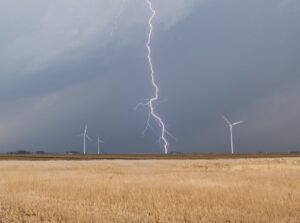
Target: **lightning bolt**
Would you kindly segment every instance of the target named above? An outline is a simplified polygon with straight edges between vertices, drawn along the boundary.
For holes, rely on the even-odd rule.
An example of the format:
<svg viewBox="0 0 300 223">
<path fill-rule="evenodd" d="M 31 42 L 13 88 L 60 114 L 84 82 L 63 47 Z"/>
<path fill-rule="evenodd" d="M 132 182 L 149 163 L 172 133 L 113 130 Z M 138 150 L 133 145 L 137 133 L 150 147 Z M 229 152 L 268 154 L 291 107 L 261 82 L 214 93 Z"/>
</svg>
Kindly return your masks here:
<svg viewBox="0 0 300 223">
<path fill-rule="evenodd" d="M 146 129 L 144 132 L 149 128 L 152 128 L 150 124 L 151 119 L 155 120 L 158 125 L 160 128 L 160 134 L 159 141 L 162 145 L 164 149 L 164 153 L 167 154 L 168 152 L 169 143 L 166 137 L 168 133 L 166 129 L 165 124 L 161 117 L 156 113 L 155 108 L 155 103 L 158 101 L 159 97 L 159 88 L 157 83 L 155 79 L 155 73 L 152 62 L 152 53 L 151 46 L 153 30 L 153 21 L 156 15 L 156 11 L 153 7 L 151 0 L 145 0 L 148 5 L 151 12 L 151 16 L 149 17 L 148 24 L 149 28 L 148 37 L 146 44 L 146 49 L 147 47 L 148 52 L 147 56 L 150 69 L 151 83 L 153 87 L 154 91 L 154 93 L 153 97 L 148 100 L 147 101 L 147 102 L 143 104 L 149 106 L 149 111 L 148 118 L 146 124 Z"/>
</svg>

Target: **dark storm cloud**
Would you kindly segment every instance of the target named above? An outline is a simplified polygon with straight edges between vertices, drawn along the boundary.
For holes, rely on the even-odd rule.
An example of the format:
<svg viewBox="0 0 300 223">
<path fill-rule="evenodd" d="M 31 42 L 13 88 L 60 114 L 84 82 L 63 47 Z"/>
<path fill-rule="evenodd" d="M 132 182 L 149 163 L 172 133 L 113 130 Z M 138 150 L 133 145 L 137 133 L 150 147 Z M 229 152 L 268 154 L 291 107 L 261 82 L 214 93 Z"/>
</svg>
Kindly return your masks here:
<svg viewBox="0 0 300 223">
<path fill-rule="evenodd" d="M 150 130 L 143 138 L 141 134 L 147 115 L 147 110 L 141 107 L 137 112 L 133 109 L 140 99 L 149 98 L 152 92 L 149 82 L 145 44 L 147 27 L 146 22 L 148 14 L 146 6 L 140 1 L 100 1 L 90 5 L 82 1 L 66 1 L 56 13 L 59 2 L 49 3 L 48 8 L 37 4 L 32 0 L 16 10 L 8 1 L 3 1 L 1 9 L 14 10 L 21 15 L 29 15 L 29 21 L 35 25 L 22 24 L 18 17 L 14 19 L 7 13 L 2 14 L 1 25 L 6 31 L 0 39 L 1 52 L 0 99 L 2 105 L 0 111 L 0 141 L 1 151 L 21 149 L 44 149 L 50 151 L 76 150 L 81 148 L 82 140 L 77 136 L 82 130 L 86 122 L 89 126 L 89 134 L 95 139 L 99 134 L 106 143 L 104 148 L 108 152 L 160 152 L 161 148 L 157 142 L 157 133 Z M 300 4 L 296 1 L 240 1 L 236 0 L 224 1 L 153 1 L 158 11 L 153 42 L 153 60 L 161 92 L 161 101 L 167 100 L 156 108 L 166 121 L 168 130 L 179 139 L 170 142 L 172 151 L 185 151 L 214 152 L 227 151 L 229 138 L 228 128 L 220 116 L 222 112 L 233 121 L 243 119 L 247 121 L 235 129 L 236 151 L 286 151 L 298 149 L 299 145 L 298 135 L 300 128 L 299 114 L 300 84 L 299 65 L 300 51 L 299 38 Z M 95 141 L 89 143 L 89 153 L 96 149 Z M 115 26 L 114 35 L 110 36 L 112 26 Z"/>
</svg>

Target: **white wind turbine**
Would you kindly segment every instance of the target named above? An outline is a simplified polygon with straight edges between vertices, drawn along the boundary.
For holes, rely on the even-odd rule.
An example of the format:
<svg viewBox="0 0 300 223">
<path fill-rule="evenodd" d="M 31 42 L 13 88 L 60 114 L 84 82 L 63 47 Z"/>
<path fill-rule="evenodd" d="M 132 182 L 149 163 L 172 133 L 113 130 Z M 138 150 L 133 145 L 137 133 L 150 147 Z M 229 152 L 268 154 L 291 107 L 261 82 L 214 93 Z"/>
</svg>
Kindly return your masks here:
<svg viewBox="0 0 300 223">
<path fill-rule="evenodd" d="M 234 154 L 234 150 L 233 139 L 233 126 L 239 125 L 240 124 L 244 122 L 243 120 L 237 122 L 231 123 L 223 114 L 222 117 L 229 126 L 230 130 L 230 135 L 231 149 L 231 153 Z"/>
<path fill-rule="evenodd" d="M 92 140 L 87 134 L 87 127 L 88 129 L 87 125 L 86 125 L 83 133 L 80 135 L 78 136 L 83 136 L 83 153 L 85 156 L 86 152 L 86 139 L 89 139 L 91 142 Z"/>
<path fill-rule="evenodd" d="M 98 156 L 100 153 L 100 143 L 104 144 L 102 143 L 105 143 L 100 139 L 99 135 L 97 139 L 98 149 Z"/>
</svg>

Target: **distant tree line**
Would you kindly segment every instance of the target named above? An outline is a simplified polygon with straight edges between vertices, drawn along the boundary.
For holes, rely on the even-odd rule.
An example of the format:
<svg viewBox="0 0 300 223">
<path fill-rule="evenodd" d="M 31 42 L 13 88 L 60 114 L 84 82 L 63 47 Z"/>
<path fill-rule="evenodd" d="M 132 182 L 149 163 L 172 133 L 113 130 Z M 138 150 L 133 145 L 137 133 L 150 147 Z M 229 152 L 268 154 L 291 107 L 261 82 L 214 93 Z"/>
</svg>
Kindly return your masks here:
<svg viewBox="0 0 300 223">
<path fill-rule="evenodd" d="M 23 150 L 19 150 L 15 152 L 9 152 L 6 154 L 32 154 L 32 152 L 30 151 Z"/>
<path fill-rule="evenodd" d="M 40 155 L 47 154 L 55 154 L 53 153 L 49 153 L 42 150 L 40 150 L 33 152 L 29 150 L 16 150 L 18 151 L 11 152 L 7 152 L 7 154 L 16 155 L 21 155 L 36 154 Z M 63 152 L 61 153 L 57 153 L 60 154 L 65 154 L 72 155 L 81 154 L 81 152 L 72 150 L 70 151 Z"/>
<path fill-rule="evenodd" d="M 46 154 L 46 152 L 41 150 L 34 152 L 27 150 L 18 150 L 14 152 L 9 152 L 6 154 L 16 154 L 20 155 L 33 154 Z"/>
</svg>

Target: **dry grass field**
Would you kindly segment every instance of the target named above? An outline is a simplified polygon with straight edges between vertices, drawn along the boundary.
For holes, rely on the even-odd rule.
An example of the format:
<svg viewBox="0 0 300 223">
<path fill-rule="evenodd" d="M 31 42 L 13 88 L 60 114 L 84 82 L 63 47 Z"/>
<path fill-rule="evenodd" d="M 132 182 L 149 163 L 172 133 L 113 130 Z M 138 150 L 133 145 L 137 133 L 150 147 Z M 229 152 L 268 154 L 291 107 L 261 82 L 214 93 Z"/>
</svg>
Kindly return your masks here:
<svg viewBox="0 0 300 223">
<path fill-rule="evenodd" d="M 300 222 L 300 158 L 266 158 L 262 159 L 240 159 L 200 160 L 129 160 L 55 161 L 0 161 L 0 222 L 100 222 L 110 223 L 117 222 L 125 223 L 152 222 L 205 222 L 212 223 L 216 222 L 239 223 L 248 222 L 293 223 Z"/>
</svg>

